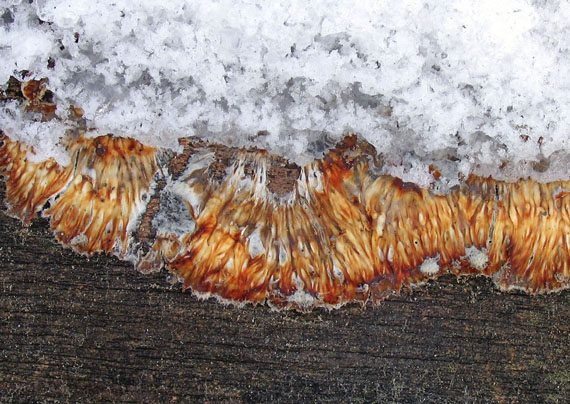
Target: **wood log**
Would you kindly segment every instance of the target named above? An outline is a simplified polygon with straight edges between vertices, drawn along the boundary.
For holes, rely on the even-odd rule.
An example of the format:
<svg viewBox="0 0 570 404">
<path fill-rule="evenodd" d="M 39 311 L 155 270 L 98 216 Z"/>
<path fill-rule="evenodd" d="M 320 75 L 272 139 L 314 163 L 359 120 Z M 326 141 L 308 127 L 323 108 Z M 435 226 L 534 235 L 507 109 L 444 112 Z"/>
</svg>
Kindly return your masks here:
<svg viewBox="0 0 570 404">
<path fill-rule="evenodd" d="M 374 307 L 351 304 L 336 310 L 316 309 L 309 313 L 273 311 L 266 307 L 222 305 L 211 299 L 201 301 L 181 290 L 179 282 L 170 282 L 164 272 L 142 275 L 129 264 L 101 254 L 86 259 L 57 244 L 45 219 L 36 219 L 24 229 L 19 221 L 8 217 L 0 212 L 0 403 L 106 402 L 129 403 L 202 402 L 254 403 L 271 402 L 391 402 L 414 403 L 476 402 L 507 403 L 537 402 L 564 403 L 570 399 L 570 318 L 569 291 L 547 295 L 532 296 L 522 292 L 500 292 L 487 277 L 460 279 L 450 275 L 413 290 L 407 289 Z M 3 206 L 4 190 L 2 186 L 0 201 Z"/>
</svg>

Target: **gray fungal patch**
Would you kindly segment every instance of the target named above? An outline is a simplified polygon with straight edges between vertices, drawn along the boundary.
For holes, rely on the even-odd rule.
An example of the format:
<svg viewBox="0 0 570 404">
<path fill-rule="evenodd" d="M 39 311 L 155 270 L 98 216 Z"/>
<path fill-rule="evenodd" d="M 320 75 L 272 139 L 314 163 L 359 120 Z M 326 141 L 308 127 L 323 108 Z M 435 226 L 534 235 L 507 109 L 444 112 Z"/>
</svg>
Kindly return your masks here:
<svg viewBox="0 0 570 404">
<path fill-rule="evenodd" d="M 152 221 L 152 225 L 158 234 L 173 234 L 180 237 L 186 234 L 194 232 L 196 224 L 191 215 L 187 204 L 184 198 L 180 195 L 176 193 L 171 189 L 165 189 L 161 195 L 160 202 L 160 206 L 159 210 Z"/>
</svg>

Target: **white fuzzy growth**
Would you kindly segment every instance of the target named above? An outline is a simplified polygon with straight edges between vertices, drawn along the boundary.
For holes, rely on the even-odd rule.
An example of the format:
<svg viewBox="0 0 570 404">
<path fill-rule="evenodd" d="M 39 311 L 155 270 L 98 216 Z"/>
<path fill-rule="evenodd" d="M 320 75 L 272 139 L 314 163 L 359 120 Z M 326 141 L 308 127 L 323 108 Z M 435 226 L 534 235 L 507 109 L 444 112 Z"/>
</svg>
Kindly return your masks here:
<svg viewBox="0 0 570 404">
<path fill-rule="evenodd" d="M 302 280 L 298 276 L 296 273 L 293 273 L 293 280 L 296 286 L 296 291 L 291 295 L 287 297 L 287 301 L 296 305 L 300 308 L 309 308 L 313 307 L 316 298 L 309 293 L 304 290 L 304 284 Z"/>
<path fill-rule="evenodd" d="M 295 304 L 301 308 L 311 308 L 316 300 L 312 295 L 301 289 L 297 289 L 292 295 L 288 296 L 287 301 Z"/>
<path fill-rule="evenodd" d="M 280 242 L 279 245 L 279 252 L 278 259 L 279 265 L 283 266 L 287 261 L 288 260 L 288 256 L 286 251 L 282 244 Z"/>
<path fill-rule="evenodd" d="M 90 168 L 86 166 L 83 166 L 81 170 L 81 173 L 82 175 L 90 177 L 92 180 L 94 184 L 97 180 L 96 170 L 94 168 Z"/>
<path fill-rule="evenodd" d="M 307 178 L 305 170 L 301 170 L 299 177 L 296 182 L 296 188 L 298 196 L 305 199 L 309 199 L 310 197 L 310 193 L 309 191 Z"/>
<path fill-rule="evenodd" d="M 344 275 L 342 271 L 338 266 L 334 265 L 333 266 L 333 273 L 336 278 L 340 281 L 344 281 Z"/>
<path fill-rule="evenodd" d="M 438 256 L 426 258 L 422 263 L 419 268 L 421 272 L 427 275 L 433 275 L 439 272 L 440 267 L 439 266 L 438 262 L 440 258 L 439 255 Z"/>
<path fill-rule="evenodd" d="M 149 192 L 145 191 L 140 195 L 138 200 L 135 200 L 127 225 L 126 233 L 130 235 L 134 233 L 139 223 L 139 219 L 145 211 L 149 200 Z M 150 185 L 151 190 L 155 185 L 154 183 Z"/>
<path fill-rule="evenodd" d="M 248 245 L 250 256 L 253 258 L 265 252 L 266 251 L 262 241 L 261 241 L 259 228 L 256 228 L 249 236 L 247 239 L 248 241 Z"/>
<path fill-rule="evenodd" d="M 385 258 L 384 253 L 381 247 L 378 247 L 378 254 L 380 261 L 384 262 Z"/>
<path fill-rule="evenodd" d="M 267 200 L 269 194 L 267 186 L 267 162 L 265 158 L 261 156 L 257 156 L 255 162 L 254 187 L 254 193 L 256 197 L 260 199 Z"/>
<path fill-rule="evenodd" d="M 386 216 L 384 212 L 376 218 L 376 232 L 378 236 L 382 236 L 384 231 L 385 223 Z"/>
<path fill-rule="evenodd" d="M 488 266 L 489 258 L 486 252 L 478 249 L 475 247 L 470 247 L 465 250 L 466 254 L 466 258 L 469 265 L 478 270 L 483 270 Z"/>
<path fill-rule="evenodd" d="M 202 205 L 204 201 L 202 195 L 195 192 L 193 188 L 187 184 L 182 182 L 176 181 L 170 186 L 170 190 L 174 193 L 182 197 L 189 202 L 193 210 L 194 215 L 197 217 L 201 212 Z"/>
<path fill-rule="evenodd" d="M 70 245 L 73 246 L 80 246 L 85 245 L 89 242 L 89 238 L 83 233 L 81 233 L 74 237 L 70 240 Z"/>
<path fill-rule="evenodd" d="M 394 254 L 394 248 L 391 244 L 388 249 L 388 251 L 387 258 L 389 262 L 393 262 Z"/>
<path fill-rule="evenodd" d="M 324 188 L 323 183 L 323 177 L 321 172 L 318 168 L 313 165 L 309 168 L 307 176 L 309 186 L 314 190 L 318 192 L 323 192 Z"/>
</svg>

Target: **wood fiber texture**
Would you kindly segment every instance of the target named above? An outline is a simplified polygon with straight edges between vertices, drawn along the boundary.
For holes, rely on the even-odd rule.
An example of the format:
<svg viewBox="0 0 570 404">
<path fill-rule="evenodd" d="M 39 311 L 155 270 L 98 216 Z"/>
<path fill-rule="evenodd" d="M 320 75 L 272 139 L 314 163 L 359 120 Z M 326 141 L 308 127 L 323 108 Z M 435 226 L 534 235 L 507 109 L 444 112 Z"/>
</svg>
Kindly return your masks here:
<svg viewBox="0 0 570 404">
<path fill-rule="evenodd" d="M 448 275 L 412 291 L 405 288 L 401 295 L 390 296 L 376 307 L 353 304 L 331 311 L 316 309 L 309 313 L 290 311 L 275 312 L 265 307 L 247 305 L 240 308 L 220 304 L 213 299 L 201 300 L 181 291 L 179 282 L 169 282 L 164 272 L 141 276 L 131 265 L 108 256 L 96 255 L 89 259 L 58 246 L 45 219 L 35 219 L 30 227 L 22 228 L 20 221 L 5 216 L 3 207 L 0 217 L 0 403 L 184 403 L 188 402 L 217 403 L 374 403 L 566 403 L 570 398 L 570 317 L 569 292 L 534 296 L 519 292 L 500 293 L 488 278 L 479 277 L 460 280 Z M 0 201 L 5 199 L 2 185 Z"/>
</svg>

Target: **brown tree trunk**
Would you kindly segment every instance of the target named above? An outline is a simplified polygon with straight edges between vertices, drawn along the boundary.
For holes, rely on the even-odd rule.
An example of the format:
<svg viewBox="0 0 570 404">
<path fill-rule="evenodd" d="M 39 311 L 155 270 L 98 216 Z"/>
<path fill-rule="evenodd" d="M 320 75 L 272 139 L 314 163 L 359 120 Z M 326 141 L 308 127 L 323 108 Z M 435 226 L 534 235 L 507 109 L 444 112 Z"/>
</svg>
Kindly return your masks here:
<svg viewBox="0 0 570 404">
<path fill-rule="evenodd" d="M 141 275 L 128 264 L 100 255 L 87 259 L 57 245 L 44 219 L 36 219 L 28 229 L 1 211 L 0 220 L 0 403 L 104 402 L 131 403 L 208 402 L 351 402 L 468 403 L 491 402 L 504 403 L 539 402 L 562 403 L 570 401 L 570 292 L 537 296 L 499 292 L 487 278 L 458 280 L 451 276 L 389 298 L 376 307 L 351 305 L 330 312 L 321 308 L 305 314 L 292 311 L 275 312 L 264 306 L 229 307 L 212 300 L 200 301 L 184 291 L 164 273 Z M 4 188 L 0 198 L 3 207 Z"/>
</svg>

